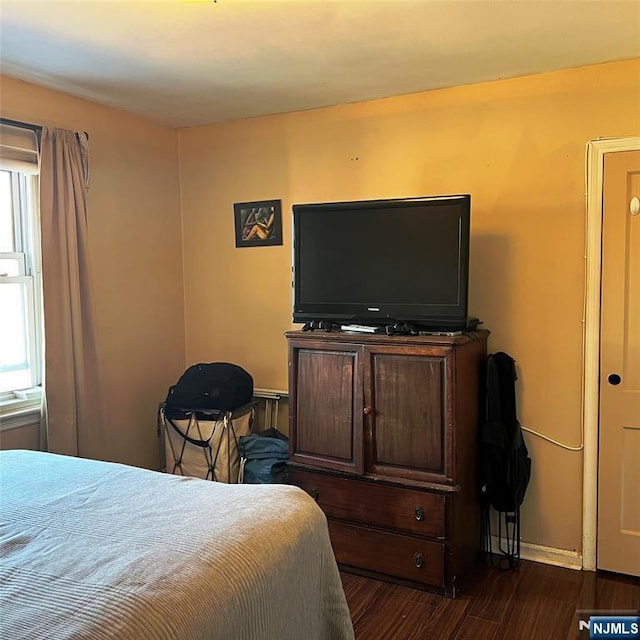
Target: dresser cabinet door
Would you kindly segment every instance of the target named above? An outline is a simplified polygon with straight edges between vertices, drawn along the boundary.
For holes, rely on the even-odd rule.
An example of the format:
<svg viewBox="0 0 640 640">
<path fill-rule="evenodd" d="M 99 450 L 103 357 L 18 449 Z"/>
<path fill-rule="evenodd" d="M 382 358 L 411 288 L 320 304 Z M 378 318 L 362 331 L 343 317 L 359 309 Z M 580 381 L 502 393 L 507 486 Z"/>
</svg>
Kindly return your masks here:
<svg viewBox="0 0 640 640">
<path fill-rule="evenodd" d="M 452 483 L 451 445 L 453 418 L 451 391 L 452 387 L 453 353 L 450 348 L 430 348 L 368 347 L 365 352 L 365 404 L 371 409 L 365 419 L 367 457 L 366 470 L 376 474 L 442 483 Z"/>
<path fill-rule="evenodd" d="M 291 450 L 290 459 L 296 462 L 330 469 L 363 473 L 363 398 L 361 360 L 362 349 L 358 346 L 346 343 L 315 342 L 290 340 L 289 350 Z"/>
</svg>

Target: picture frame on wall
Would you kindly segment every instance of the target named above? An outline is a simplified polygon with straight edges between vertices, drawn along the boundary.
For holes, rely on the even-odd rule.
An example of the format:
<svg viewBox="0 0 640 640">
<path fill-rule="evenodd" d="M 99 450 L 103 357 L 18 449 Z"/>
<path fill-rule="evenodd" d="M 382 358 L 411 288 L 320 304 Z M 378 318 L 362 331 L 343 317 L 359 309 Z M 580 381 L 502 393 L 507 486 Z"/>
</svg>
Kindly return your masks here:
<svg viewBox="0 0 640 640">
<path fill-rule="evenodd" d="M 280 200 L 259 201 L 238 203 L 234 204 L 235 233 L 236 247 L 248 247 L 278 245 L 282 245 L 282 216 Z"/>
</svg>

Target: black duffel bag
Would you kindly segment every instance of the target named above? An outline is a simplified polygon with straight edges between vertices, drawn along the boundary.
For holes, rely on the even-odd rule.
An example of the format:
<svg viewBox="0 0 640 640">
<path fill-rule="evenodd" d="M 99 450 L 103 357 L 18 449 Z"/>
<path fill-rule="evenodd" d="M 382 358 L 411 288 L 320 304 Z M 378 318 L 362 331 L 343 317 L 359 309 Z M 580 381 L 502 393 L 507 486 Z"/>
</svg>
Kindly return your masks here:
<svg viewBox="0 0 640 640">
<path fill-rule="evenodd" d="M 170 387 L 165 402 L 167 409 L 185 410 L 208 409 L 227 411 L 232 411 L 250 402 L 253 395 L 253 378 L 246 370 L 236 364 L 219 362 L 195 364 L 186 369 L 176 384 Z"/>
</svg>

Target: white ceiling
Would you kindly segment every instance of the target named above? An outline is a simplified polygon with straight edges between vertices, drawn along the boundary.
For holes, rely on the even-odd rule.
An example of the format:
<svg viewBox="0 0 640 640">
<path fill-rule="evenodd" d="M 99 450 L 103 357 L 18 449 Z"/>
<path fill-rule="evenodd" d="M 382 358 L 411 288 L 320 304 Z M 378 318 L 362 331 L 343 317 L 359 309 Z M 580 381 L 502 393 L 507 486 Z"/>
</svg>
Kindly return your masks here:
<svg viewBox="0 0 640 640">
<path fill-rule="evenodd" d="M 640 0 L 168 0 L 74 0 L 0 0 L 0 69 L 3 74 L 135 113 L 177 127 L 340 104 L 549 71 L 640 56 Z"/>
</svg>

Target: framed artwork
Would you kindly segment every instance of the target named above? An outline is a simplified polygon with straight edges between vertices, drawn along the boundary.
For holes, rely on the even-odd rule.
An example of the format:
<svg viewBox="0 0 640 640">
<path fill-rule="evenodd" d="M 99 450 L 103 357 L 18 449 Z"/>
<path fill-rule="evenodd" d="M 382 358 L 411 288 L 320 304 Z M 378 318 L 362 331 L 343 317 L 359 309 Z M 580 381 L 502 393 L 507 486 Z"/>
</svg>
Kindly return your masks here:
<svg viewBox="0 0 640 640">
<path fill-rule="evenodd" d="M 263 201 L 239 203 L 234 204 L 236 247 L 247 247 L 277 245 L 282 245 L 282 217 L 280 200 Z"/>
</svg>

